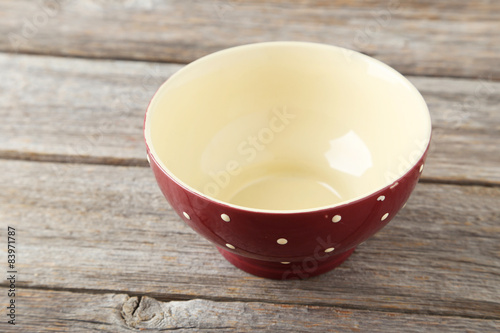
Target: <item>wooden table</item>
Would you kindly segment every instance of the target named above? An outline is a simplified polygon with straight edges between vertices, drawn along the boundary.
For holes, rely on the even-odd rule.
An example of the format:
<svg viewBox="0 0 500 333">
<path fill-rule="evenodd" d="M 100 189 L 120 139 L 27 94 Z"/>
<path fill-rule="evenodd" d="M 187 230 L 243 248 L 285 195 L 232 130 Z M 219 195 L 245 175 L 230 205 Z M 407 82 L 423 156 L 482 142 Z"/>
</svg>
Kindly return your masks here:
<svg viewBox="0 0 500 333">
<path fill-rule="evenodd" d="M 196 1 L 0 0 L 0 214 L 2 271 L 7 274 L 7 227 L 15 228 L 16 262 L 16 326 L 7 324 L 10 281 L 2 279 L 0 332 L 130 332 L 139 329 L 221 332 L 328 332 L 499 332 L 500 324 L 500 2 L 495 0 L 443 1 L 281 1 L 238 1 L 220 0 Z M 272 281 L 251 276 L 233 267 L 220 256 L 216 249 L 181 222 L 161 195 L 146 161 L 142 135 L 142 120 L 146 105 L 159 84 L 187 63 L 203 55 L 234 45 L 268 40 L 305 40 L 344 46 L 374 56 L 405 74 L 424 95 L 432 114 L 434 130 L 432 147 L 423 177 L 408 204 L 387 227 L 359 247 L 347 262 L 328 274 L 302 281 Z"/>
</svg>

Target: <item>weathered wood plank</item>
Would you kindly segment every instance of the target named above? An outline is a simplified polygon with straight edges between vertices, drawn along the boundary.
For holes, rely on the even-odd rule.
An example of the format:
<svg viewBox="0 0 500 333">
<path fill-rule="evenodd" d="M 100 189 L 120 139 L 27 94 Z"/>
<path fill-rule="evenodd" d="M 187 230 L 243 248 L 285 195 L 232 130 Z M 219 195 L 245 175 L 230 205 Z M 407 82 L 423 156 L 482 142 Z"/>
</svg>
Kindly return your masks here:
<svg viewBox="0 0 500 333">
<path fill-rule="evenodd" d="M 486 80 L 473 81 L 469 80 L 415 77 L 409 77 L 425 98 L 430 110 L 433 124 L 433 137 L 424 178 L 431 178 L 458 181 L 472 181 L 476 180 L 500 184 L 500 87 L 499 83 Z"/>
<path fill-rule="evenodd" d="M 142 134 L 143 117 L 149 100 L 160 84 L 182 66 L 169 64 L 163 65 L 143 63 L 36 57 L 22 57 L 0 54 L 0 70 L 2 77 L 0 88 L 3 92 L 0 102 L 0 146 L 2 150 L 20 151 L 75 156 L 89 156 L 123 158 L 140 158 L 145 162 L 145 155 Z"/>
<path fill-rule="evenodd" d="M 0 156 L 4 158 L 17 158 L 56 161 L 72 161 L 88 163 L 105 163 L 127 165 L 146 165 L 145 152 L 142 136 L 143 115 L 150 98 L 161 83 L 183 66 L 179 65 L 117 61 L 104 61 L 27 56 L 17 56 L 0 54 L 1 90 L 3 94 L 0 105 Z M 458 181 L 467 180 L 500 183 L 500 114 L 497 109 L 500 104 L 500 82 L 418 77 L 409 77 L 422 92 L 430 107 L 434 128 L 433 144 L 424 176 L 437 179 Z"/>
<path fill-rule="evenodd" d="M 277 0 L 273 1 L 187 0 L 170 1 L 148 0 L 101 1 L 95 0 L 76 1 L 52 0 L 42 2 L 2 0 L 0 4 L 0 50 L 7 52 L 33 53 L 55 55 L 176 62 L 185 63 L 211 52 L 235 45 L 269 40 L 303 40 L 327 43 L 346 47 L 373 55 L 406 74 L 434 76 L 489 77 L 500 79 L 498 60 L 500 51 L 500 5 L 497 1 L 476 0 L 458 4 L 452 0 L 433 2 L 391 0 L 387 1 L 291 1 Z"/>
<path fill-rule="evenodd" d="M 18 300 L 20 305 L 18 323 L 15 328 L 7 326 L 2 320 L 0 328 L 3 332 L 130 332 L 140 330 L 176 330 L 176 332 L 276 332 L 280 331 L 295 332 L 394 332 L 398 331 L 411 332 L 492 332 L 500 329 L 500 321 L 440 316 L 417 315 L 388 312 L 382 312 L 315 306 L 272 304 L 259 302 L 215 301 L 197 299 L 186 301 L 161 302 L 149 297 L 130 297 L 125 294 L 90 294 L 59 291 L 24 289 L 19 293 Z"/>
<path fill-rule="evenodd" d="M 500 319 L 500 205 L 500 188 L 491 187 L 420 184 L 406 207 L 388 227 L 360 246 L 349 260 L 330 273 L 303 281 L 273 281 L 250 276 L 227 263 L 209 243 L 196 234 L 175 215 L 161 195 L 148 168 L 91 165 L 42 163 L 0 160 L 0 230 L 11 224 L 18 229 L 19 269 L 24 286 L 47 288 L 82 288 L 93 290 L 124 292 L 154 297 L 160 300 L 181 300 L 201 297 L 216 300 L 232 300 L 331 306 L 371 310 Z"/>
</svg>

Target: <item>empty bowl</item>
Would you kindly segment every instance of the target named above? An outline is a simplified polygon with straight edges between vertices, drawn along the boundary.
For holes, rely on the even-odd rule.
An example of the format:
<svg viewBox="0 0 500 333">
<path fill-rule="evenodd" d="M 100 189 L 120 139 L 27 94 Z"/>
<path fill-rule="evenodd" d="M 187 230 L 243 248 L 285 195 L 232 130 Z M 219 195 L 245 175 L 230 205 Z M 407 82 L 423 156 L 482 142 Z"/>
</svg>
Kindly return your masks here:
<svg viewBox="0 0 500 333">
<path fill-rule="evenodd" d="M 271 42 L 240 46 L 213 53 L 189 64 L 170 77 L 157 91 L 146 112 L 144 131 L 148 157 L 159 187 L 175 211 L 190 227 L 213 243 L 228 261 L 245 271 L 258 276 L 279 279 L 305 278 L 323 273 L 339 265 L 354 251 L 355 247 L 386 225 L 407 201 L 421 174 L 431 137 L 431 124 L 428 109 L 423 98 L 411 83 L 394 69 L 368 56 L 335 46 L 300 42 Z"/>
</svg>

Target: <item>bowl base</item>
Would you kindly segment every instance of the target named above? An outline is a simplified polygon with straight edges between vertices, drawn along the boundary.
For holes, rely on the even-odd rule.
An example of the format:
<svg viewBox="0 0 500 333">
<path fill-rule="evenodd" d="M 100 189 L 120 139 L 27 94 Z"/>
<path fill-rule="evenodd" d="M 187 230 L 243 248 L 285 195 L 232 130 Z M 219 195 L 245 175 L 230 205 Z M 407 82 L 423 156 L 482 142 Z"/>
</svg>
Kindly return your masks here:
<svg viewBox="0 0 500 333">
<path fill-rule="evenodd" d="M 332 255 L 325 259 L 317 260 L 313 257 L 296 262 L 285 263 L 265 261 L 244 257 L 233 253 L 221 248 L 216 247 L 225 259 L 238 268 L 246 272 L 259 277 L 281 280 L 304 279 L 325 273 L 333 269 L 341 264 L 354 252 L 355 248 L 349 250 L 337 255 Z"/>
</svg>

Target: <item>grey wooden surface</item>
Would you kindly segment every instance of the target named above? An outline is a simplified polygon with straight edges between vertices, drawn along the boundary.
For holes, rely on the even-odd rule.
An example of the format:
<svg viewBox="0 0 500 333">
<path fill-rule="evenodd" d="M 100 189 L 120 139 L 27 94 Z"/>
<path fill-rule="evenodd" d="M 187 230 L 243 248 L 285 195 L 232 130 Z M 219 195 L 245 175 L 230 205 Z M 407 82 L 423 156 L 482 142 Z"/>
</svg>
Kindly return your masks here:
<svg viewBox="0 0 500 333">
<path fill-rule="evenodd" d="M 183 301 L 172 301 L 162 302 L 146 296 L 141 297 L 110 293 L 85 293 L 66 291 L 26 290 L 21 294 L 30 310 L 25 316 L 25 332 L 36 332 L 42 327 L 51 327 L 53 331 L 108 332 L 112 333 L 142 331 L 155 327 L 162 331 L 189 332 L 199 331 L 206 332 L 305 332 L 351 331 L 380 333 L 393 332 L 434 332 L 453 331 L 464 332 L 473 328 L 480 332 L 493 332 L 498 329 L 498 322 L 494 320 L 446 316 L 420 315 L 396 312 L 381 312 L 312 305 L 306 306 L 261 302 L 235 301 L 217 301 L 198 299 Z M 47 312 L 52 312 L 58 315 L 47 316 Z"/>
<path fill-rule="evenodd" d="M 38 2 L 0 0 L 0 247 L 3 268 L 6 272 L 6 227 L 17 228 L 18 256 L 18 326 L 6 324 L 7 281 L 2 280 L 2 306 L 0 310 L 0 332 L 130 332 L 141 329 L 190 331 L 395 332 L 495 332 L 500 330 L 500 144 L 500 6 L 496 1 L 441 2 L 353 1 L 145 1 L 57 0 Z M 162 196 L 146 163 L 142 134 L 142 118 L 149 99 L 159 84 L 190 60 L 213 51 L 242 43 L 282 39 L 317 41 L 345 46 L 370 54 L 403 72 L 422 92 L 430 108 L 434 130 L 431 150 L 423 177 L 407 205 L 387 227 L 359 247 L 349 260 L 332 272 L 304 281 L 273 281 L 250 276 L 227 263 L 210 244 L 182 223 Z"/>
<path fill-rule="evenodd" d="M 499 19 L 500 3 L 494 0 L 458 1 L 454 0 L 429 1 L 411 0 L 366 1 L 362 0 L 309 0 L 295 1 L 275 0 L 271 1 L 255 0 L 238 1 L 226 0 L 108 0 L 45 0 L 48 20 L 32 19 L 42 11 L 38 2 L 23 0 L 9 1 L 0 1 L 0 31 L 5 37 L 0 40 L 0 51 L 99 58 L 128 59 L 185 63 L 208 53 L 234 45 L 267 40 L 305 40 L 333 44 L 358 50 L 376 57 L 405 73 L 429 76 L 484 77 L 500 78 L 498 55 L 500 51 Z M 5 38 L 7 33 L 21 30 L 20 37 L 26 21 L 34 23 L 26 28 L 26 38 Z"/>
</svg>

